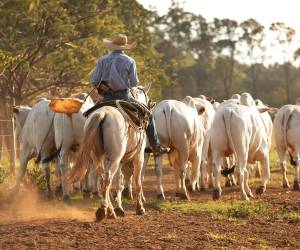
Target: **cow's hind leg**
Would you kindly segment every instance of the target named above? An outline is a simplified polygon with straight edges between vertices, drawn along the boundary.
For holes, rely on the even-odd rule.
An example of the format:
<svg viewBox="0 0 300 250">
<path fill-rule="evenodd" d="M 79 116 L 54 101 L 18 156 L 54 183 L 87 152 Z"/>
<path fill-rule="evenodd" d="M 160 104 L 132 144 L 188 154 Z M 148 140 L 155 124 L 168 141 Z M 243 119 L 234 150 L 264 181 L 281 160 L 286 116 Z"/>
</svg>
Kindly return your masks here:
<svg viewBox="0 0 300 250">
<path fill-rule="evenodd" d="M 276 149 L 279 157 L 281 170 L 282 174 L 282 184 L 283 188 L 288 188 L 290 187 L 289 182 L 287 176 L 286 165 L 286 148 L 277 146 Z"/>
<path fill-rule="evenodd" d="M 122 171 L 124 178 L 124 188 L 122 192 L 122 194 L 125 198 L 129 200 L 133 200 L 132 185 L 133 168 L 132 163 L 124 163 L 122 167 Z"/>
<path fill-rule="evenodd" d="M 134 176 L 136 188 L 136 214 L 139 215 L 143 215 L 145 214 L 145 210 L 143 206 L 142 195 L 143 192 L 142 187 L 142 176 L 141 178 L 142 172 L 142 168 L 144 159 L 143 155 L 143 151 L 141 151 L 140 154 L 137 154 L 133 162 L 134 170 Z"/>
<path fill-rule="evenodd" d="M 47 187 L 47 196 L 48 198 L 52 198 L 53 194 L 52 193 L 50 182 L 50 168 L 49 163 L 44 163 L 43 166 L 45 174 L 45 178 Z"/>
<path fill-rule="evenodd" d="M 248 169 L 244 169 L 244 180 L 245 190 L 248 197 L 253 197 L 253 195 L 249 186 L 248 179 L 249 181 L 249 177 L 250 175 Z"/>
<path fill-rule="evenodd" d="M 25 143 L 22 147 L 22 149 L 20 155 L 20 162 L 18 174 L 14 186 L 10 189 L 13 194 L 14 194 L 18 193 L 20 186 L 26 171 L 28 161 L 32 158 L 32 154 L 30 146 L 26 144 Z"/>
<path fill-rule="evenodd" d="M 295 167 L 294 165 L 295 176 L 294 177 L 293 190 L 298 191 L 300 190 L 299 180 L 300 182 L 299 175 L 299 165 L 300 161 L 299 156 L 297 153 L 296 162 L 297 163 Z"/>
<path fill-rule="evenodd" d="M 196 189 L 196 185 L 197 181 L 199 178 L 200 173 L 201 155 L 201 151 L 199 150 L 197 150 L 190 160 L 192 164 L 191 171 L 191 190 L 192 191 L 194 192 Z"/>
<path fill-rule="evenodd" d="M 269 180 L 270 176 L 269 158 L 269 156 L 268 152 L 266 152 L 263 154 L 263 158 L 261 162 L 262 168 L 262 181 L 261 185 L 256 191 L 257 194 L 261 194 L 265 192 L 266 190 L 266 186 Z"/>
<path fill-rule="evenodd" d="M 221 187 L 220 179 L 221 175 L 221 157 L 220 152 L 214 151 L 213 154 L 213 161 L 212 165 L 213 169 L 213 173 L 215 180 L 215 187 L 213 191 L 213 199 L 215 200 L 220 199 L 222 190 Z"/>
<path fill-rule="evenodd" d="M 157 179 L 157 198 L 163 200 L 165 199 L 164 191 L 162 185 L 162 161 L 161 156 L 156 156 L 155 158 L 154 156 L 155 164 L 155 171 Z M 147 163 L 146 161 L 146 164 L 144 163 L 145 166 Z"/>
</svg>

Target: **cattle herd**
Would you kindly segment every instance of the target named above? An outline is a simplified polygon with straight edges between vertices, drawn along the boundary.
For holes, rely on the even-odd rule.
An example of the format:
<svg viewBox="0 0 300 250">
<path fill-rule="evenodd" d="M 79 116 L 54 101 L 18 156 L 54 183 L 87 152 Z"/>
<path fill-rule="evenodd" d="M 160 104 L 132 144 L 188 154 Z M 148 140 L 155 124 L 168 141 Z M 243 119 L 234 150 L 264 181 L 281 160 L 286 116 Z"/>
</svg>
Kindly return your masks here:
<svg viewBox="0 0 300 250">
<path fill-rule="evenodd" d="M 248 183 L 250 171 L 254 167 L 261 167 L 261 182 L 256 191 L 257 195 L 265 192 L 270 176 L 269 154 L 273 132 L 283 178 L 283 188 L 290 188 L 286 173 L 286 155 L 295 171 L 293 189 L 299 191 L 300 134 L 300 105 L 286 105 L 278 109 L 266 106 L 259 100 L 254 100 L 249 93 L 234 94 L 230 99 L 219 103 L 202 95 L 196 98 L 188 96 L 181 100 L 164 100 L 158 103 L 153 112 L 156 127 L 161 144 L 169 149 L 168 154 L 169 163 L 174 168 L 176 196 L 190 200 L 190 192 L 200 189 L 213 188 L 212 199 L 219 199 L 222 193 L 221 182 L 221 175 L 227 175 L 226 185 L 239 184 L 242 199 L 249 200 L 253 195 Z M 50 180 L 49 161 L 54 160 L 57 164 L 57 174 L 64 199 L 69 199 L 71 182 L 81 181 L 83 194 L 93 193 L 96 197 L 99 190 L 103 195 L 99 208 L 96 213 L 96 219 L 99 221 L 106 217 L 124 216 L 121 195 L 132 197 L 132 177 L 136 183 L 137 215 L 145 212 L 143 205 L 144 197 L 142 186 L 145 170 L 150 154 L 145 152 L 147 141 L 144 131 L 133 127 L 120 111 L 114 107 L 103 107 L 95 111 L 87 118 L 82 114 L 95 104 L 89 97 L 79 112 L 71 115 L 52 112 L 49 106 L 50 100 L 40 99 L 33 107 L 18 106 L 13 109 L 17 124 L 16 128 L 17 138 L 21 141 L 20 165 L 16 181 L 11 191 L 18 192 L 28 161 L 34 157 L 44 167 L 48 195 L 52 194 Z M 165 199 L 162 181 L 162 160 L 160 155 L 154 158 L 157 180 L 157 194 L 160 199 Z M 147 106 L 149 87 L 141 88 L 133 88 L 132 95 Z M 115 186 L 117 207 L 112 207 L 110 189 Z M 269 113 L 273 113 L 275 117 L 273 123 Z M 87 94 L 82 94 L 77 97 L 83 99 Z"/>
</svg>

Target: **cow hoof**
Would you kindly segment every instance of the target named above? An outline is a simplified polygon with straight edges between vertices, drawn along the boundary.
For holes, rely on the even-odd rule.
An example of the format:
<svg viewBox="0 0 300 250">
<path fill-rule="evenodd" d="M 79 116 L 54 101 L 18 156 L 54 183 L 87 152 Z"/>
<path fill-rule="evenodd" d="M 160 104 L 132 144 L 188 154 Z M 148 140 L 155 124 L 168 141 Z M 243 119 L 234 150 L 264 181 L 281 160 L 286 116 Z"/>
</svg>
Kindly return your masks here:
<svg viewBox="0 0 300 250">
<path fill-rule="evenodd" d="M 107 214 L 107 209 L 105 208 L 98 208 L 98 209 L 95 214 L 96 218 L 96 222 L 100 222 L 104 219 L 106 218 Z"/>
<path fill-rule="evenodd" d="M 114 209 L 114 211 L 117 217 L 125 217 L 125 213 L 123 209 L 119 207 L 118 207 Z"/>
<path fill-rule="evenodd" d="M 284 190 L 285 189 L 289 189 L 290 187 L 289 183 L 288 182 L 284 182 L 283 185 Z"/>
<path fill-rule="evenodd" d="M 48 200 L 52 200 L 54 198 L 53 193 L 52 191 L 48 191 L 46 196 Z"/>
<path fill-rule="evenodd" d="M 187 187 L 188 191 L 193 192 L 195 192 L 195 190 L 193 190 L 193 188 L 191 184 L 187 185 Z"/>
<path fill-rule="evenodd" d="M 157 194 L 157 199 L 160 200 L 165 200 L 165 198 L 164 194 Z"/>
<path fill-rule="evenodd" d="M 232 187 L 232 182 L 228 180 L 226 180 L 225 185 L 225 187 Z"/>
<path fill-rule="evenodd" d="M 90 192 L 87 190 L 83 190 L 82 193 L 83 199 L 86 200 L 90 198 Z"/>
<path fill-rule="evenodd" d="M 221 196 L 221 190 L 219 189 L 214 189 L 213 191 L 212 198 L 213 196 L 213 200 L 219 200 Z"/>
<path fill-rule="evenodd" d="M 264 193 L 266 190 L 267 189 L 263 186 L 261 186 L 256 189 L 256 194 L 260 195 Z"/>
<path fill-rule="evenodd" d="M 57 197 L 62 196 L 63 192 L 62 190 L 62 186 L 60 185 L 56 187 L 55 192 L 55 196 Z"/>
<path fill-rule="evenodd" d="M 126 187 L 125 189 L 124 187 L 124 191 L 123 189 L 122 194 L 125 198 L 129 200 L 133 200 L 133 198 L 132 193 L 128 190 L 130 189 Z"/>
<path fill-rule="evenodd" d="M 185 179 L 185 185 L 187 186 L 191 184 L 189 179 Z"/>
<path fill-rule="evenodd" d="M 108 210 L 107 214 L 107 218 L 110 219 L 116 219 L 117 217 L 114 211 L 115 210 L 112 210 L 108 209 L 107 212 Z"/>
<path fill-rule="evenodd" d="M 136 215 L 144 215 L 145 213 L 145 209 L 142 207 L 138 207 L 136 210 Z"/>
<path fill-rule="evenodd" d="M 300 186 L 298 181 L 295 180 L 293 186 L 293 190 L 298 191 L 300 190 Z"/>
<path fill-rule="evenodd" d="M 96 200 L 100 198 L 100 196 L 98 192 L 92 192 L 92 199 Z"/>
<path fill-rule="evenodd" d="M 70 200 L 70 196 L 68 195 L 63 195 L 63 200 L 64 202 L 68 202 Z"/>
<path fill-rule="evenodd" d="M 251 191 L 250 190 L 247 194 L 248 197 L 253 198 L 254 197 Z"/>
</svg>

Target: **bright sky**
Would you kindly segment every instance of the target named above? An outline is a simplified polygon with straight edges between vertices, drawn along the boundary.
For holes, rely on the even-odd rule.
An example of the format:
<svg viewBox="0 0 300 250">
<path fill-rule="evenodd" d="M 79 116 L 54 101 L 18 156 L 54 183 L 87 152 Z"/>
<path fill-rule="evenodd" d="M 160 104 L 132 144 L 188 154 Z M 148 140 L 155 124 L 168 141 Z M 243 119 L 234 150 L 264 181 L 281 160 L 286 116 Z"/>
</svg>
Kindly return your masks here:
<svg viewBox="0 0 300 250">
<path fill-rule="evenodd" d="M 200 14 L 208 20 L 212 20 L 214 17 L 221 18 L 229 18 L 240 22 L 250 18 L 254 18 L 259 22 L 267 27 L 273 22 L 283 22 L 295 30 L 297 34 L 296 36 L 297 44 L 295 47 L 300 47 L 300 0 L 183 0 L 179 1 L 185 10 L 192 12 L 196 14 Z M 154 7 L 161 14 L 165 14 L 171 4 L 171 0 L 137 0 L 147 8 L 150 6 Z"/>
</svg>

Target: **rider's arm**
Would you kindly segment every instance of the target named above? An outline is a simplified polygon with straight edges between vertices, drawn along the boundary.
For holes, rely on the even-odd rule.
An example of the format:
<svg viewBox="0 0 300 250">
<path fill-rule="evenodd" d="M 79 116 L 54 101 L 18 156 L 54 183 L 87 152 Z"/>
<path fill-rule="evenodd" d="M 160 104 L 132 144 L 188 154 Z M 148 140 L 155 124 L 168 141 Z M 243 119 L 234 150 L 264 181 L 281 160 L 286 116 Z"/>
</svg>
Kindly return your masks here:
<svg viewBox="0 0 300 250">
<path fill-rule="evenodd" d="M 103 72 L 103 58 L 100 58 L 98 61 L 98 62 L 95 69 L 92 74 L 92 78 L 91 83 L 92 87 L 97 87 L 99 84 L 101 80 Z"/>
<path fill-rule="evenodd" d="M 137 86 L 139 82 L 137 74 L 136 64 L 134 60 L 133 60 L 130 66 L 129 76 L 130 86 L 130 87 L 134 87 Z"/>
</svg>

